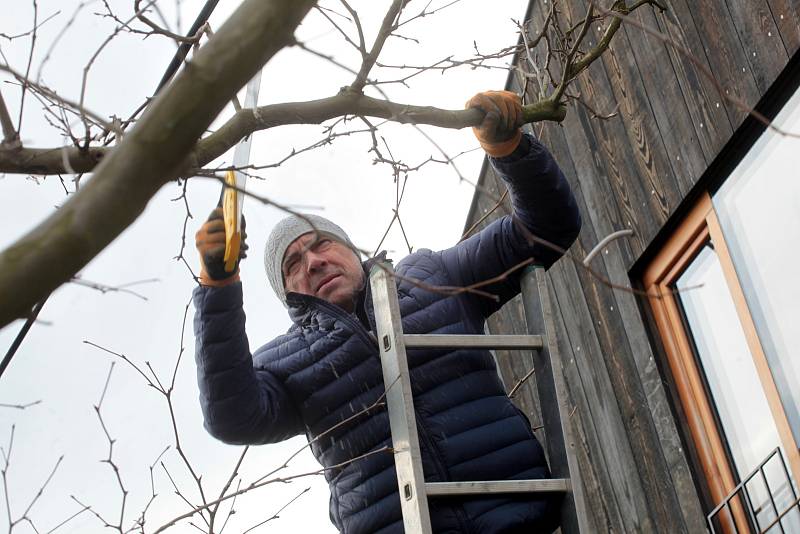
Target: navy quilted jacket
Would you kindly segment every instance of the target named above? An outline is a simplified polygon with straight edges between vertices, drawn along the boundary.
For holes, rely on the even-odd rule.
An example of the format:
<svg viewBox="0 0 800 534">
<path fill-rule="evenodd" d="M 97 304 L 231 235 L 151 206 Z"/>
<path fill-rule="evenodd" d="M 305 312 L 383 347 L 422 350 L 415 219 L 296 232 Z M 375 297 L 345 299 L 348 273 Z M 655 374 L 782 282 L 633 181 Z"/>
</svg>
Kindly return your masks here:
<svg viewBox="0 0 800 534">
<path fill-rule="evenodd" d="M 289 312 L 294 323 L 290 331 L 250 354 L 246 338 L 241 283 L 220 288 L 200 287 L 195 291 L 198 380 L 206 427 L 214 437 L 233 444 L 273 443 L 303 433 L 308 437 L 314 455 L 325 468 L 331 492 L 330 516 L 334 524 L 345 534 L 404 532 L 392 453 L 380 450 L 391 445 L 387 411 L 382 407 L 363 412 L 385 392 L 374 334 L 374 316 L 370 296 L 363 295 L 361 313 L 351 314 L 314 296 L 288 294 Z M 542 478 L 549 476 L 543 451 L 524 415 L 508 400 L 491 354 L 485 350 L 417 350 L 407 351 L 425 476 L 427 481 L 444 481 Z M 455 247 L 442 251 L 419 250 L 400 261 L 395 270 L 405 278 L 443 286 L 463 286 L 492 278 L 531 257 L 548 267 L 560 255 L 529 241 L 510 216 L 505 216 Z M 535 140 L 527 136 L 513 155 L 492 162 L 508 185 L 517 218 L 533 233 L 566 249 L 576 237 L 581 221 L 567 182 L 548 152 Z M 429 499 L 433 528 L 436 533 L 474 533 L 551 532 L 557 519 L 553 497 L 508 496 Z M 519 292 L 519 271 L 506 279 L 483 289 L 499 295 L 500 302 L 469 294 L 450 296 L 428 291 L 402 279 L 398 281 L 399 300 L 405 333 L 483 334 L 485 318 Z"/>
</svg>

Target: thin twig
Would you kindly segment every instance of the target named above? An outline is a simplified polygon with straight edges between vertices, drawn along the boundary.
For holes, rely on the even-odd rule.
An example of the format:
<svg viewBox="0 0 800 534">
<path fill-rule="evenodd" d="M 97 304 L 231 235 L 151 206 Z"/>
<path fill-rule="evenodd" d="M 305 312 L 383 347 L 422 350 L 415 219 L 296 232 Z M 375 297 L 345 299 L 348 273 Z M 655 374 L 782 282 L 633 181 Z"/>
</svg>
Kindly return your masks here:
<svg viewBox="0 0 800 534">
<path fill-rule="evenodd" d="M 56 11 L 44 19 L 40 22 L 34 27 L 29 30 L 19 34 L 12 35 L 8 35 L 4 33 L 0 32 L 0 36 L 10 41 L 29 35 L 40 28 L 46 23 L 54 18 L 60 14 L 60 11 Z"/>
<path fill-rule="evenodd" d="M 29 407 L 43 403 L 40 399 L 35 401 L 24 404 L 12 404 L 0 403 L 0 407 L 5 408 L 10 408 L 23 410 Z"/>
<path fill-rule="evenodd" d="M 97 114 L 85 108 L 82 104 L 76 103 L 66 98 L 62 97 L 53 91 L 46 87 L 29 79 L 24 75 L 16 71 L 6 64 L 0 64 L 0 71 L 5 71 L 12 75 L 24 87 L 32 88 L 63 105 L 76 110 L 78 113 L 90 118 L 99 125 L 112 131 L 118 131 L 117 127 L 108 122 Z"/>
<path fill-rule="evenodd" d="M 513 388 L 509 391 L 508 396 L 509 398 L 513 398 L 521 386 L 535 374 L 535 368 L 531 368 L 529 372 L 518 381 Z"/>
<path fill-rule="evenodd" d="M 69 281 L 71 283 L 94 289 L 102 293 L 117 292 L 130 294 L 145 301 L 149 301 L 147 297 L 136 292 L 126 288 L 126 286 L 148 283 L 159 282 L 160 280 L 156 278 L 138 281 L 129 283 L 119 286 L 111 286 L 86 280 L 76 275 Z"/>
<path fill-rule="evenodd" d="M 39 63 L 35 79 L 40 82 L 43 69 L 49 60 L 53 51 L 57 46 L 60 41 L 77 19 L 78 14 L 82 11 L 84 7 L 94 0 L 82 0 L 66 23 L 50 44 L 43 58 Z"/>
<path fill-rule="evenodd" d="M 18 146 L 19 140 L 19 136 L 14 126 L 7 107 L 2 95 L 0 91 L 0 126 L 2 126 L 3 138 L 3 144 L 7 146 Z"/>
<path fill-rule="evenodd" d="M 146 13 L 150 6 L 156 4 L 152 0 L 145 8 L 140 7 L 142 0 L 134 0 L 134 9 L 136 12 L 135 17 L 153 30 L 148 34 L 155 34 L 167 36 L 174 41 L 180 44 L 194 45 L 198 43 L 203 34 L 203 27 L 198 28 L 197 33 L 191 36 L 185 36 L 174 33 L 160 26 L 147 17 Z"/>
<path fill-rule="evenodd" d="M 501 206 L 504 200 L 508 194 L 508 190 L 506 189 L 503 194 L 496 202 L 492 208 L 490 209 L 481 217 L 470 226 L 470 228 L 465 231 L 459 240 L 459 242 L 464 240 L 471 236 L 475 229 L 495 211 Z"/>
<path fill-rule="evenodd" d="M 304 489 L 298 494 L 291 499 L 278 509 L 273 515 L 266 519 L 254 525 L 241 533 L 246 534 L 252 531 L 256 528 L 267 523 L 268 522 L 279 518 L 279 514 L 285 509 L 297 500 L 303 495 L 309 491 L 310 491 L 310 487 Z"/>
<path fill-rule="evenodd" d="M 384 18 L 374 42 L 371 50 L 364 58 L 360 69 L 353 83 L 349 86 L 349 90 L 357 93 L 361 92 L 366 84 L 369 73 L 376 61 L 381 51 L 386 40 L 389 36 L 397 27 L 397 21 L 407 0 L 393 0 L 391 5 Z"/>
<path fill-rule="evenodd" d="M 231 493 L 219 499 L 209 502 L 197 507 L 193 510 L 175 517 L 155 530 L 152 534 L 158 534 L 170 528 L 180 521 L 188 518 L 222 501 L 230 499 L 242 494 L 267 485 L 278 483 L 284 483 L 306 477 L 320 475 L 327 471 L 340 469 L 354 462 L 378 454 L 393 452 L 391 447 L 382 447 L 334 465 L 303 473 L 279 478 L 275 478 L 252 484 L 240 490 Z"/>
<path fill-rule="evenodd" d="M 24 522 L 28 523 L 34 531 L 38 532 L 33 521 L 30 516 L 30 512 L 44 493 L 47 487 L 55 475 L 64 458 L 64 454 L 58 458 L 46 479 L 40 486 L 28 505 L 18 518 L 14 521 L 11 506 L 8 479 L 8 473 L 10 468 L 15 432 L 15 425 L 12 424 L 7 451 L 0 446 L 3 459 L 3 465 L 0 469 L 0 473 L 2 477 L 3 488 L 8 526 L 8 532 L 13 531 L 15 526 Z"/>
<path fill-rule="evenodd" d="M 51 534 L 55 531 L 68 523 L 91 508 L 87 506 L 83 506 L 81 509 L 66 518 L 49 530 L 46 534 Z"/>
<path fill-rule="evenodd" d="M 27 79 L 29 76 L 33 58 L 37 37 L 37 32 L 38 26 L 37 22 L 38 18 L 38 5 L 37 0 L 33 0 L 34 20 L 33 28 L 30 34 L 31 36 L 31 41 L 27 64 L 24 79 Z M 19 116 L 16 131 L 20 132 L 21 130 L 25 99 L 27 90 L 27 86 L 23 84 L 21 93 L 19 111 Z"/>
<path fill-rule="evenodd" d="M 249 450 L 249 446 L 245 446 L 242 451 L 228 479 L 219 494 L 219 497 L 223 497 L 238 474 L 241 465 L 246 455 Z M 213 533 L 213 528 L 216 515 L 219 509 L 220 502 L 209 510 L 210 512 L 209 531 Z"/>
<path fill-rule="evenodd" d="M 551 97 L 555 102 L 560 100 L 570 81 L 573 76 L 572 67 L 575 56 L 584 38 L 587 34 L 592 21 L 594 9 L 594 5 L 590 4 L 579 34 L 575 40 L 564 61 L 561 84 L 560 83 Z"/>
</svg>

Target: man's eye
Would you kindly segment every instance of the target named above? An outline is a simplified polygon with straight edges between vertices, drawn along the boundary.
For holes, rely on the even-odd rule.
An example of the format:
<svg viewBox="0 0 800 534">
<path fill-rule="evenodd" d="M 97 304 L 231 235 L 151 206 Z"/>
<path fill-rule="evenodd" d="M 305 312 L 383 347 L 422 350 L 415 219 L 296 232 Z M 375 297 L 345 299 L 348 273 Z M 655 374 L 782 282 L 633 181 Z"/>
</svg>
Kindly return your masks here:
<svg viewBox="0 0 800 534">
<path fill-rule="evenodd" d="M 284 266 L 284 275 L 290 275 L 296 272 L 299 263 L 297 260 L 293 260 L 289 262 L 287 262 Z"/>
<path fill-rule="evenodd" d="M 327 238 L 322 238 L 317 241 L 317 242 L 314 247 L 314 250 L 323 250 L 329 247 L 331 243 L 331 240 Z"/>
</svg>

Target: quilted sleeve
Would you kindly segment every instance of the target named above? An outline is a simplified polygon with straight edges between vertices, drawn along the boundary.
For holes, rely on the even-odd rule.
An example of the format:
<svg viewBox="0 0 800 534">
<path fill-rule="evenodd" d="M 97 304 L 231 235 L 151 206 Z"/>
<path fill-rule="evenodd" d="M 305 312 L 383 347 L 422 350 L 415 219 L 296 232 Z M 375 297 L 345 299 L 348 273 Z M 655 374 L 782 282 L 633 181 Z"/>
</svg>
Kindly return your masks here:
<svg viewBox="0 0 800 534">
<path fill-rule="evenodd" d="M 245 316 L 242 306 L 242 287 L 240 282 L 224 287 L 197 287 L 193 295 L 196 312 L 194 323 L 197 371 L 201 405 L 207 430 L 216 438 L 230 444 L 257 444 L 281 441 L 304 431 L 302 421 L 281 382 L 268 371 L 254 368 L 245 331 Z"/>
<path fill-rule="evenodd" d="M 577 237 L 581 226 L 581 217 L 568 182 L 549 151 L 534 137 L 526 134 L 515 152 L 508 157 L 489 160 L 507 186 L 514 214 L 502 217 L 454 247 L 441 252 L 443 264 L 455 285 L 467 286 L 497 278 L 531 257 L 535 263 L 549 268 L 563 253 L 543 242 L 548 242 L 563 250 L 567 249 Z M 519 283 L 522 268 L 500 281 L 480 287 L 500 298 L 498 302 L 479 296 L 483 314 L 487 317 L 520 291 Z"/>
</svg>

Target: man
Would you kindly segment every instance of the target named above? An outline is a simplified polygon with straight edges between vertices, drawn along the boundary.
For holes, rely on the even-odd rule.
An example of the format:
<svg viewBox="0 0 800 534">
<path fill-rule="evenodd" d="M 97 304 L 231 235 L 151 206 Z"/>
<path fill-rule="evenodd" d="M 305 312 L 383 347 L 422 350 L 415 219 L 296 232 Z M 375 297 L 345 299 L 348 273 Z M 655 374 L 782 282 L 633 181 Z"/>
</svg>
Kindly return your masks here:
<svg viewBox="0 0 800 534">
<path fill-rule="evenodd" d="M 268 238 L 265 264 L 271 286 L 286 305 L 294 324 L 290 330 L 250 355 L 245 334 L 241 282 L 221 269 L 225 230 L 217 209 L 196 235 L 202 261 L 201 284 L 195 291 L 198 378 L 206 427 L 215 437 L 230 443 L 270 443 L 305 433 L 314 454 L 324 467 L 331 491 L 330 518 L 346 534 L 403 532 L 400 506 L 387 412 L 383 406 L 374 407 L 385 390 L 374 334 L 374 312 L 365 277 L 370 261 L 363 264 L 345 231 L 320 216 L 290 217 L 280 222 Z M 549 153 L 538 141 L 520 131 L 521 106 L 517 95 L 504 91 L 477 94 L 467 104 L 487 113 L 475 134 L 509 189 L 514 212 L 453 247 L 439 252 L 422 249 L 404 258 L 396 267 L 400 308 L 405 333 L 483 334 L 485 319 L 520 291 L 520 269 L 481 289 L 497 295 L 500 302 L 473 294 L 448 295 L 429 286 L 464 286 L 495 278 L 532 256 L 538 264 L 549 266 L 560 256 L 531 235 L 567 248 L 579 233 L 580 218 L 569 186 Z M 491 355 L 487 350 L 408 350 L 408 357 L 425 480 L 429 481 L 523 479 L 549 477 L 544 455 L 525 416 L 511 403 L 504 390 Z M 557 524 L 557 497 L 525 494 L 517 495 L 430 498 L 429 505 L 435 533 L 518 533 L 551 532 Z"/>
</svg>

